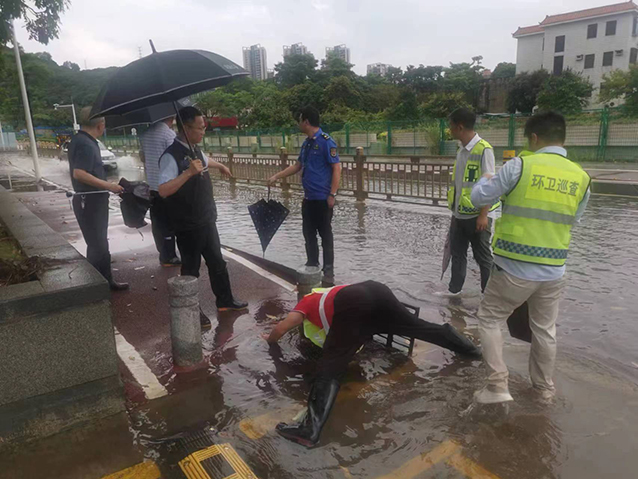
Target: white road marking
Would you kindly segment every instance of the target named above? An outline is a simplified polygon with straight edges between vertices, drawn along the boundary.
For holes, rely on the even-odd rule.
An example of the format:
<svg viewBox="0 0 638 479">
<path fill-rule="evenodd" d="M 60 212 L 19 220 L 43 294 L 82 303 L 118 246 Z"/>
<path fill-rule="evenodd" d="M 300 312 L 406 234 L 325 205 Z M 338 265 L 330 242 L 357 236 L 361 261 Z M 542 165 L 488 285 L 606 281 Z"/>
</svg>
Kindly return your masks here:
<svg viewBox="0 0 638 479">
<path fill-rule="evenodd" d="M 121 359 L 127 367 L 137 382 L 143 389 L 146 396 L 149 400 L 156 399 L 168 395 L 166 388 L 160 383 L 155 375 L 147 365 L 136 349 L 126 340 L 116 328 L 114 328 L 115 334 L 117 352 Z"/>
<path fill-rule="evenodd" d="M 277 284 L 287 290 L 293 293 L 296 289 L 296 286 L 269 272 L 258 266 L 246 259 L 227 250 L 223 249 L 222 250 L 223 255 L 245 266 L 261 276 Z"/>
</svg>

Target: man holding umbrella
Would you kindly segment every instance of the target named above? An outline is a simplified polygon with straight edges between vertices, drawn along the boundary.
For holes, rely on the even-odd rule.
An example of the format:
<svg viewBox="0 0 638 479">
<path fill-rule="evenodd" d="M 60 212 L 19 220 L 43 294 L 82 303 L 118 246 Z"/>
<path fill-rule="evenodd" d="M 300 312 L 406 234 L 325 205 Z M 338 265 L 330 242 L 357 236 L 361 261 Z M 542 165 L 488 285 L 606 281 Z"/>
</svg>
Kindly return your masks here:
<svg viewBox="0 0 638 479">
<path fill-rule="evenodd" d="M 159 162 L 159 194 L 164 200 L 170 224 L 176 234 L 178 246 L 182 256 L 181 275 L 199 276 L 202 255 L 207 263 L 212 290 L 216 297 L 216 304 L 219 311 L 246 309 L 247 303 L 234 299 L 226 263 L 222 256 L 220 239 L 216 226 L 217 212 L 212 189 L 212 183 L 208 172 L 208 168 L 215 168 L 225 175 L 232 175 L 227 167 L 206 157 L 197 145 L 202 141 L 207 127 L 202 113 L 196 108 L 190 106 L 180 109 L 178 116 L 178 135 L 174 142 L 162 155 Z M 209 322 L 203 322 L 203 326 L 210 326 Z"/>
<path fill-rule="evenodd" d="M 105 119 L 101 117 L 90 119 L 90 107 L 81 109 L 80 116 L 81 129 L 71 140 L 68 151 L 69 163 L 72 184 L 76 193 L 73 197 L 73 209 L 87 246 L 87 259 L 104 277 L 109 283 L 111 290 L 118 291 L 128 289 L 128 284 L 115 282 L 112 277 L 111 260 L 107 236 L 108 222 L 109 191 L 115 193 L 123 193 L 122 186 L 106 181 L 106 172 L 101 157 L 100 148 L 96 140 L 103 135 L 105 128 Z"/>
<path fill-rule="evenodd" d="M 319 250 L 317 238 L 317 233 L 321 236 L 324 262 L 323 266 L 324 282 L 330 284 L 334 284 L 334 239 L 331 225 L 336 197 L 341 177 L 341 167 L 335 141 L 320 129 L 320 114 L 314 107 L 305 107 L 301 110 L 298 120 L 300 130 L 308 136 L 302 146 L 298 161 L 293 165 L 275 175 L 268 180 L 269 184 L 273 184 L 278 180 L 292 175 L 301 171 L 304 191 L 304 198 L 302 206 L 303 232 L 306 244 L 307 260 L 306 266 L 319 266 Z"/>
</svg>

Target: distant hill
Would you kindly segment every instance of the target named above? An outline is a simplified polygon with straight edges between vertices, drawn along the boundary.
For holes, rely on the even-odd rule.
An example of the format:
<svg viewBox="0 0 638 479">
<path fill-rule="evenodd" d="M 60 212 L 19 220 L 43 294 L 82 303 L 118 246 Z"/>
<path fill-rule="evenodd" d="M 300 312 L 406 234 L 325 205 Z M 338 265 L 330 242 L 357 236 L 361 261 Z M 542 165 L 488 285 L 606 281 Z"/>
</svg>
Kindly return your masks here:
<svg viewBox="0 0 638 479">
<path fill-rule="evenodd" d="M 64 104 L 75 103 L 77 113 L 82 107 L 92 104 L 102 86 L 119 68 L 115 67 L 87 70 L 81 70 L 77 64 L 66 62 L 59 66 L 48 53 L 23 53 L 21 56 L 34 124 L 36 126 L 72 126 L 72 115 L 70 109 L 54 110 L 54 103 Z M 12 49 L 0 48 L 0 121 L 5 125 L 18 130 L 25 127 L 24 115 L 16 69 L 14 53 Z"/>
</svg>

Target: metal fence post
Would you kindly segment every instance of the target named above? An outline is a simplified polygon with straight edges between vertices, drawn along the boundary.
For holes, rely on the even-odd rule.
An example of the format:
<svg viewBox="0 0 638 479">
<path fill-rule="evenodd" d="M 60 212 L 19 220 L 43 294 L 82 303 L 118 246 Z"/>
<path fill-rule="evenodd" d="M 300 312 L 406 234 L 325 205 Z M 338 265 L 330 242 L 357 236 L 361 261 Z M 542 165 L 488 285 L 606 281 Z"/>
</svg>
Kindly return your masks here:
<svg viewBox="0 0 638 479">
<path fill-rule="evenodd" d="M 280 147 L 280 167 L 281 171 L 285 170 L 288 166 L 288 156 L 287 151 L 285 147 Z M 290 186 L 288 182 L 287 178 L 283 177 L 281 181 L 281 188 L 283 192 L 287 192 L 290 190 Z"/>
<path fill-rule="evenodd" d="M 346 151 L 346 154 L 350 154 L 350 130 L 349 123 L 346 123 L 345 128 Z"/>
<path fill-rule="evenodd" d="M 236 183 L 236 179 L 234 175 L 234 154 L 231 146 L 227 148 L 228 163 L 227 167 L 228 167 L 232 175 L 229 179 L 230 183 L 234 185 Z"/>
<path fill-rule="evenodd" d="M 392 154 L 392 126 L 391 122 L 388 122 L 387 127 L 387 154 L 390 155 Z"/>
<path fill-rule="evenodd" d="M 286 129 L 282 128 L 282 147 L 286 148 L 286 135 L 285 130 Z"/>
<path fill-rule="evenodd" d="M 357 201 L 363 202 L 368 197 L 367 193 L 364 189 L 363 169 L 366 158 L 364 155 L 363 148 L 358 146 L 356 149 L 355 161 L 356 169 L 356 184 L 355 197 Z"/>
<path fill-rule="evenodd" d="M 516 129 L 515 116 L 514 114 L 510 114 L 508 130 L 508 149 L 512 150 L 515 149 L 515 137 Z"/>
<path fill-rule="evenodd" d="M 601 116 L 599 132 L 599 142 L 598 146 L 596 159 L 599 161 L 606 161 L 606 153 L 608 137 L 609 127 L 609 111 L 607 107 L 602 110 Z"/>
<path fill-rule="evenodd" d="M 439 155 L 444 155 L 445 151 L 445 145 L 446 137 L 445 133 L 446 129 L 446 120 L 442 118 L 439 121 L 440 136 L 439 149 Z"/>
</svg>

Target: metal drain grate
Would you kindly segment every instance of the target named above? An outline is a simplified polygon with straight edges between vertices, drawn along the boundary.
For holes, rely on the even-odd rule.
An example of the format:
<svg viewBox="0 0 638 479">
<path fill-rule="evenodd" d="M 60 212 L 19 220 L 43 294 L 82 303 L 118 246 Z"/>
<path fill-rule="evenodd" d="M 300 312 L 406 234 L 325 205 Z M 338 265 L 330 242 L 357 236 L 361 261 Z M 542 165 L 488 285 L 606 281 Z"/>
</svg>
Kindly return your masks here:
<svg viewBox="0 0 638 479">
<path fill-rule="evenodd" d="M 207 448 L 191 454 L 178 463 L 182 471 L 188 479 L 257 479 L 257 477 L 244 462 L 232 447 L 228 444 L 222 444 L 218 445 L 212 445 Z"/>
</svg>

